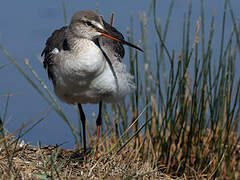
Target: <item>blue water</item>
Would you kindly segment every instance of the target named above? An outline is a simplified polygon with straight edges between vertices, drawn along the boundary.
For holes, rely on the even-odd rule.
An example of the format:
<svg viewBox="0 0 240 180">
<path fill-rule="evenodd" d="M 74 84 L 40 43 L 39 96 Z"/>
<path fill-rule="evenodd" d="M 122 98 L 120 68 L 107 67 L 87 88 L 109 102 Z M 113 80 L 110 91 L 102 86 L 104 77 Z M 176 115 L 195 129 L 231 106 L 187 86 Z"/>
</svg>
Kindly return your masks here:
<svg viewBox="0 0 240 180">
<path fill-rule="evenodd" d="M 64 25 L 64 20 L 61 0 L 43 0 L 39 1 L 25 0 L 19 1 L 17 0 L 5 1 L 0 2 L 0 42 L 26 71 L 30 73 L 23 62 L 25 58 L 29 59 L 31 65 L 48 86 L 52 89 L 51 83 L 48 79 L 46 73 L 37 57 L 40 55 L 46 40 L 50 35 L 54 29 L 59 28 Z M 13 95 L 10 99 L 5 127 L 11 132 L 18 128 L 24 123 L 35 117 L 45 109 L 48 105 L 43 99 L 22 76 L 11 63 L 5 68 L 0 70 L 0 115 L 3 116 L 6 99 L 2 96 L 9 93 Z M 130 25 L 130 15 L 132 14 L 134 18 L 134 36 L 135 42 L 139 42 L 141 37 L 138 19 L 140 13 L 147 12 L 150 4 L 147 0 L 135 0 L 129 1 L 125 0 L 119 1 L 106 0 L 96 1 L 65 1 L 66 6 L 68 21 L 74 12 L 84 9 L 88 9 L 93 10 L 97 9 L 107 20 L 112 11 L 115 13 L 115 19 L 114 26 L 126 36 L 126 30 Z M 36 127 L 22 138 L 27 142 L 34 144 L 40 141 L 44 144 L 58 144 L 68 140 L 70 142 L 63 147 L 71 148 L 74 143 L 72 135 L 64 121 L 52 110 L 47 117 Z M 176 53 L 180 52 L 182 31 L 183 14 L 187 14 L 188 0 L 177 0 L 175 4 L 166 42 L 167 47 L 171 50 L 175 49 Z M 222 17 L 224 2 L 223 0 L 212 0 L 205 3 L 205 20 L 206 32 L 209 32 L 210 21 L 213 11 L 215 12 L 216 28 L 216 32 L 214 38 L 215 52 L 214 57 L 219 57 L 219 47 Z M 170 1 L 159 0 L 157 4 L 157 16 L 160 17 L 162 23 L 165 24 Z M 200 16 L 200 1 L 193 0 L 191 33 L 193 38 L 197 20 Z M 78 116 L 76 111 L 73 107 L 58 101 L 66 114 L 75 126 L 77 126 L 77 120 Z M 84 107 L 88 119 L 92 119 L 92 112 L 98 113 L 97 105 L 86 105 Z M 149 44 L 152 48 L 157 40 L 154 34 L 153 26 L 151 22 L 148 27 L 150 40 Z M 240 1 L 236 0 L 231 0 L 237 20 L 239 21 L 240 17 Z M 231 19 L 228 13 L 226 28 L 226 37 L 228 37 L 232 29 Z M 0 50 L 0 66 L 9 62 Z M 144 55 L 140 55 L 140 62 Z M 90 124 L 95 122 L 89 121 Z M 127 53 L 125 57 L 129 57 Z"/>
</svg>

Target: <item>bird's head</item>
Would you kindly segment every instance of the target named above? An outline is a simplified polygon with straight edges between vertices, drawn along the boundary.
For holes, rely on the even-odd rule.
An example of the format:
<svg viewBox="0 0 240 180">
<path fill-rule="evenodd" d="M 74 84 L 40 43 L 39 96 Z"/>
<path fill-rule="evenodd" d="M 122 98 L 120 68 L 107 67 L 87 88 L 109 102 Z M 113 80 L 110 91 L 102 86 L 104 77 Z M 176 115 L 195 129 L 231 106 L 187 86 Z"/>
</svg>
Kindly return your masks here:
<svg viewBox="0 0 240 180">
<path fill-rule="evenodd" d="M 92 40 L 93 40 L 99 37 L 100 36 L 104 36 L 113 40 L 132 47 L 137 49 L 141 51 L 143 51 L 142 49 L 126 41 L 122 38 L 118 37 L 115 37 L 113 32 L 110 32 L 110 30 L 105 28 L 104 25 L 102 17 L 93 11 L 85 10 L 81 11 L 79 11 L 74 14 L 71 20 L 71 22 L 69 26 L 70 31 L 76 36 L 80 38 L 86 38 Z"/>
</svg>

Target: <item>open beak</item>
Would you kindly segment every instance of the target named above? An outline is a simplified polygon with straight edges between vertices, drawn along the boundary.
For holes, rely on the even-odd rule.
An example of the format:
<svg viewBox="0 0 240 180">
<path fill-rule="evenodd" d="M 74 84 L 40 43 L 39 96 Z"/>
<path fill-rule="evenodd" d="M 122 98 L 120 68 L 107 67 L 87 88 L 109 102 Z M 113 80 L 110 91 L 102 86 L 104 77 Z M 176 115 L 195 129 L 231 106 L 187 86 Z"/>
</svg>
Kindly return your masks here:
<svg viewBox="0 0 240 180">
<path fill-rule="evenodd" d="M 102 35 L 103 36 L 104 36 L 111 39 L 119 42 L 123 44 L 125 44 L 129 46 L 137 49 L 141 51 L 142 53 L 143 51 L 143 50 L 137 46 L 126 41 L 125 40 L 114 37 L 113 36 L 108 34 L 106 31 L 100 30 L 100 31 Z"/>
</svg>

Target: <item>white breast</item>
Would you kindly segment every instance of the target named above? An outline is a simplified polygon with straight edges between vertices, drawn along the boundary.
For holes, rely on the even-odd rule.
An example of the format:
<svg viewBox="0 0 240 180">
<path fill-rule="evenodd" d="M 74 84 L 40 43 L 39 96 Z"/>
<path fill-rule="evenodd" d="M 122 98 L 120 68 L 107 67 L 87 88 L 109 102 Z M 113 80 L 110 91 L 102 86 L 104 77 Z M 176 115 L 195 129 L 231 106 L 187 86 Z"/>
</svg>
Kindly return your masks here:
<svg viewBox="0 0 240 180">
<path fill-rule="evenodd" d="M 62 54 L 60 62 L 60 68 L 62 72 L 66 77 L 66 81 L 71 80 L 71 76 L 75 81 L 76 78 L 82 81 L 86 81 L 89 82 L 88 79 L 94 77 L 98 76 L 103 70 L 106 62 L 105 61 L 102 53 L 100 49 L 91 41 L 84 39 L 79 40 L 75 43 L 79 44 L 72 50 L 70 51 L 61 51 L 60 55 Z"/>
<path fill-rule="evenodd" d="M 114 76 L 101 51 L 98 46 L 96 46 L 94 42 L 85 39 L 81 39 L 80 42 L 75 42 L 78 44 L 73 51 L 60 51 L 54 58 L 55 65 L 53 70 L 56 78 L 56 83 L 54 87 L 55 93 L 61 100 L 70 104 L 77 103 L 85 104 L 86 103 L 98 103 L 99 101 L 116 102 L 123 98 L 134 89 L 134 85 L 132 76 L 128 73 L 126 71 L 125 65 L 120 62 L 113 62 L 114 70 L 117 76 L 118 83 L 119 89 L 117 86 Z"/>
</svg>

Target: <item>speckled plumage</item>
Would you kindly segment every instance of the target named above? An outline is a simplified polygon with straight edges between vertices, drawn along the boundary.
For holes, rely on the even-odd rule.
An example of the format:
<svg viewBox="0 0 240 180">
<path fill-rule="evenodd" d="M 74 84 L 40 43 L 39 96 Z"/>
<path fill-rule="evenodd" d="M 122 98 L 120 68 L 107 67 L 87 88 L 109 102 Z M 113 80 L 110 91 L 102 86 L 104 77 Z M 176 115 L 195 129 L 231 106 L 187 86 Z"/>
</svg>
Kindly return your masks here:
<svg viewBox="0 0 240 180">
<path fill-rule="evenodd" d="M 122 34 L 113 27 L 104 21 L 101 16 L 98 15 L 92 11 L 79 11 L 72 16 L 71 24 L 53 32 L 46 42 L 46 46 L 42 53 L 44 57 L 44 66 L 47 70 L 49 78 L 53 81 L 54 89 L 57 96 L 63 101 L 70 104 L 78 103 L 82 104 L 89 103 L 97 103 L 101 101 L 116 103 L 123 99 L 124 97 L 135 89 L 133 78 L 126 70 L 126 66 L 120 61 L 124 56 L 124 50 L 123 46 L 120 42 L 104 37 L 94 29 L 101 28 L 109 33 L 108 34 L 120 39 L 123 39 Z"/>
</svg>

